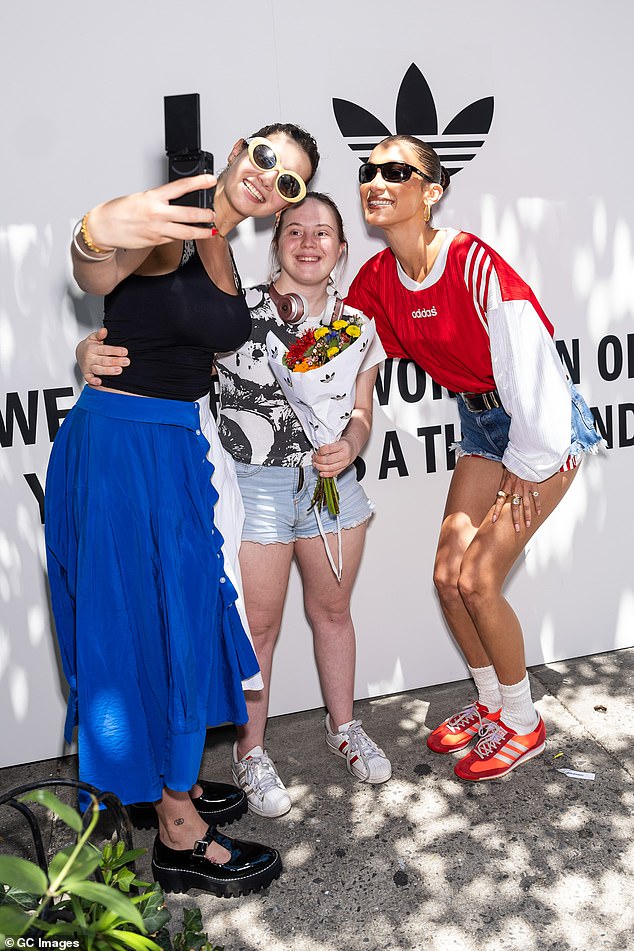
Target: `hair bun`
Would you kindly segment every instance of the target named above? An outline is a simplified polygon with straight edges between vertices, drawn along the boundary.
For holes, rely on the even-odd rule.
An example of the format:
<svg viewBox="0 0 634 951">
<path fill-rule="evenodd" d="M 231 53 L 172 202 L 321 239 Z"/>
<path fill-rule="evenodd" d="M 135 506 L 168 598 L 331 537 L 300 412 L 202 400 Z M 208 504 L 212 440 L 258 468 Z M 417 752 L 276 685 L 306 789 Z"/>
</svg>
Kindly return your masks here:
<svg viewBox="0 0 634 951">
<path fill-rule="evenodd" d="M 440 183 L 443 189 L 447 189 L 450 183 L 450 176 L 446 169 L 441 164 L 440 169 Z"/>
</svg>

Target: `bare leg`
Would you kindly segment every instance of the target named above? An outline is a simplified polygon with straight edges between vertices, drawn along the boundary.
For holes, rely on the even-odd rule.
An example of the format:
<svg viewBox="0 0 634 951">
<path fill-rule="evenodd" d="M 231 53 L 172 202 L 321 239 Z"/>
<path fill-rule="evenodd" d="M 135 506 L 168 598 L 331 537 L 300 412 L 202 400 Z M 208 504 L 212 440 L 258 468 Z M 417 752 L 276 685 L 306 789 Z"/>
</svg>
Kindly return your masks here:
<svg viewBox="0 0 634 951">
<path fill-rule="evenodd" d="M 502 684 L 518 683 L 525 675 L 524 642 L 519 620 L 502 594 L 502 587 L 513 564 L 534 533 L 556 507 L 573 480 L 576 470 L 556 474 L 540 485 L 541 516 L 533 518 L 529 528 L 523 525 L 519 534 L 514 529 L 509 505 L 505 505 L 497 522 L 492 524 L 491 514 L 502 471 L 501 464 L 477 457 L 462 457 L 458 461 L 451 484 L 439 541 L 434 577 L 444 616 L 468 663 L 475 668 L 493 665 Z"/>
<path fill-rule="evenodd" d="M 246 611 L 265 687 L 260 691 L 247 691 L 245 695 L 249 720 L 245 726 L 238 728 L 238 756 L 242 757 L 255 746 L 264 747 L 264 736 L 268 714 L 271 672 L 273 651 L 278 638 L 293 552 L 293 544 L 278 543 L 263 545 L 259 543 L 244 541 L 240 550 L 240 564 L 243 580 Z"/>
<path fill-rule="evenodd" d="M 442 611 L 448 626 L 469 665 L 474 668 L 490 666 L 491 662 L 473 621 L 467 610 L 460 593 L 458 585 L 463 557 L 489 510 L 499 485 L 502 472 L 502 465 L 476 456 L 459 458 L 451 480 L 437 550 L 434 571 L 434 581 L 438 594 Z"/>
<path fill-rule="evenodd" d="M 524 640 L 519 620 L 503 595 L 502 588 L 510 570 L 530 539 L 557 506 L 572 483 L 577 470 L 557 473 L 540 484 L 541 515 L 533 517 L 529 528 L 523 524 L 519 533 L 514 529 L 510 504 L 505 505 L 497 522 L 493 523 L 488 512 L 463 558 L 458 585 L 462 599 L 478 633 L 486 655 L 491 658 L 500 682 L 508 685 L 518 683 L 525 675 Z M 495 492 L 489 499 L 494 500 Z"/>
<path fill-rule="evenodd" d="M 366 523 L 342 531 L 343 572 L 341 583 L 337 582 L 326 555 L 321 537 L 298 539 L 295 544 L 295 551 L 302 576 L 305 610 L 313 632 L 315 655 L 322 693 L 334 728 L 353 719 L 353 704 L 356 651 L 354 628 L 350 612 L 350 596 L 356 578 L 365 540 Z M 328 532 L 327 538 L 336 560 L 337 535 Z"/>
<path fill-rule="evenodd" d="M 159 835 L 162 842 L 170 848 L 183 850 L 193 848 L 195 841 L 203 837 L 207 831 L 208 825 L 199 815 L 191 801 L 190 792 L 177 792 L 164 787 L 162 799 L 155 805 L 159 822 Z M 230 853 L 216 842 L 211 842 L 207 849 L 206 857 L 218 864 L 223 864 L 231 858 Z"/>
</svg>

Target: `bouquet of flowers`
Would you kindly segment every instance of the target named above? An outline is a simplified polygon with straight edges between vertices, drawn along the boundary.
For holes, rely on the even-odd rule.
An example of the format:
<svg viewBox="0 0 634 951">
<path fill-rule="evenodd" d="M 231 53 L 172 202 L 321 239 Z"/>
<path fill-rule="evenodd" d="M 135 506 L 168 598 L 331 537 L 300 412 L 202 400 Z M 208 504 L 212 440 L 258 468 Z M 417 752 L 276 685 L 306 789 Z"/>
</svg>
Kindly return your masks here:
<svg viewBox="0 0 634 951">
<path fill-rule="evenodd" d="M 266 341 L 270 366 L 283 392 L 297 416 L 311 444 L 315 449 L 339 439 L 349 420 L 355 403 L 357 374 L 375 333 L 374 321 L 366 318 L 359 312 L 349 311 L 347 315 L 334 320 L 331 324 L 306 330 L 287 350 L 271 330 Z M 312 500 L 321 534 L 323 534 L 319 513 L 325 504 L 332 517 L 339 517 L 339 500 L 336 477 L 320 477 Z"/>
</svg>

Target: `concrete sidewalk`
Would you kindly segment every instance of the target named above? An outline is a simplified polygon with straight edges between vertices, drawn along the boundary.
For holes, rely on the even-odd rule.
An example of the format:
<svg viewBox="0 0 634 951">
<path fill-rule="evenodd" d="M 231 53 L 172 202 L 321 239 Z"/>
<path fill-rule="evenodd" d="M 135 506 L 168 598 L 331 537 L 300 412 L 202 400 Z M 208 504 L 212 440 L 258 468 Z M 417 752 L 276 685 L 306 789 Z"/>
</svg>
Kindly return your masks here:
<svg viewBox="0 0 634 951">
<path fill-rule="evenodd" d="M 632 748 L 634 648 L 530 669 L 534 696 L 548 728 L 546 753 L 501 780 L 478 784 L 464 784 L 453 776 L 453 757 L 430 754 L 423 740 L 430 728 L 471 700 L 471 684 L 465 681 L 357 703 L 355 713 L 392 759 L 395 775 L 385 786 L 371 787 L 356 782 L 325 746 L 321 709 L 270 720 L 266 742 L 295 804 L 282 819 L 265 820 L 249 814 L 227 831 L 242 838 L 270 842 L 282 852 L 286 872 L 266 892 L 235 900 L 217 899 L 199 892 L 168 897 L 169 907 L 180 921 L 181 906 L 200 905 L 210 939 L 232 951 L 571 951 L 627 951 L 634 948 L 634 752 Z M 0 791 L 48 775 L 73 775 L 74 757 L 0 770 Z M 202 776 L 230 781 L 231 730 L 210 732 Z M 595 773 L 594 780 L 570 778 L 560 768 Z M 3 815 L 4 851 L 15 845 L 15 822 L 8 836 Z M 151 848 L 152 832 L 139 832 L 137 844 Z M 140 875 L 149 875 L 148 856 L 138 861 Z"/>
</svg>

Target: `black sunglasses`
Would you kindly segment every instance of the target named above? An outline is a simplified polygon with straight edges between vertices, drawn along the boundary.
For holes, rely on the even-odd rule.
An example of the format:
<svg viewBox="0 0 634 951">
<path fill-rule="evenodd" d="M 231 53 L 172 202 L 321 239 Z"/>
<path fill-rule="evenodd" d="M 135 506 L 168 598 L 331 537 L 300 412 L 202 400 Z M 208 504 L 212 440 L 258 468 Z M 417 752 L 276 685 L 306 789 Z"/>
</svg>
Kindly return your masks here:
<svg viewBox="0 0 634 951">
<path fill-rule="evenodd" d="M 385 182 L 394 183 L 403 183 L 407 181 L 411 178 L 412 173 L 415 173 L 430 183 L 435 181 L 423 172 L 410 164 L 396 161 L 390 161 L 378 164 L 367 162 L 363 164 L 359 167 L 359 180 L 360 184 L 365 184 L 373 181 L 379 169 Z"/>
</svg>

